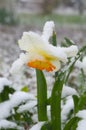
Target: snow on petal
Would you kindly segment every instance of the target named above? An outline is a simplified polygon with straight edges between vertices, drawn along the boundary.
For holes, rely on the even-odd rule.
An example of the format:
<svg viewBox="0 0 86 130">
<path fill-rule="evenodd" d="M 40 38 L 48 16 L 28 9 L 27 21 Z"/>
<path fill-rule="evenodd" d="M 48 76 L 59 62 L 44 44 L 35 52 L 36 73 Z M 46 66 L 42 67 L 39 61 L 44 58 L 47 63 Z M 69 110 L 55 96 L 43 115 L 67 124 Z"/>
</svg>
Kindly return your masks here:
<svg viewBox="0 0 86 130">
<path fill-rule="evenodd" d="M 78 53 L 78 49 L 77 46 L 73 45 L 72 46 L 65 48 L 66 47 L 62 47 L 63 51 L 67 54 L 67 57 L 77 56 L 75 55 Z"/>
<path fill-rule="evenodd" d="M 80 120 L 78 123 L 78 125 L 76 129 L 77 130 L 86 130 L 86 120 Z"/>
<path fill-rule="evenodd" d="M 42 37 L 43 39 L 48 41 L 49 39 L 52 35 L 55 28 L 55 25 L 53 21 L 47 21 L 44 26 L 43 31 Z"/>
</svg>

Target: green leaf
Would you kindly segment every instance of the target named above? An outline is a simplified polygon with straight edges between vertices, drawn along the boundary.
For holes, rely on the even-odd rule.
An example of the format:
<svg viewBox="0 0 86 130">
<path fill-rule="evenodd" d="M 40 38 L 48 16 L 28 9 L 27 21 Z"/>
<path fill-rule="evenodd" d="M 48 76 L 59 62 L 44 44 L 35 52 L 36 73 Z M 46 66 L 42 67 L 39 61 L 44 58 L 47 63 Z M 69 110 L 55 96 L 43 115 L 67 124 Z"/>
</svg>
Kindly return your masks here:
<svg viewBox="0 0 86 130">
<path fill-rule="evenodd" d="M 68 46 L 75 45 L 74 42 L 66 37 L 64 38 L 66 42 L 68 45 Z"/>
<path fill-rule="evenodd" d="M 63 130 L 73 130 L 72 127 L 73 125 L 74 127 L 75 121 L 76 123 L 78 118 L 77 117 L 74 117 L 68 121 Z"/>
<path fill-rule="evenodd" d="M 61 46 L 66 47 L 70 47 L 68 46 L 74 45 L 74 42 L 69 39 L 65 37 L 63 42 L 61 42 Z"/>
<path fill-rule="evenodd" d="M 59 75 L 58 76 L 54 84 L 54 86 L 52 91 L 51 100 L 51 116 L 52 130 L 61 130 L 61 95 L 64 81 L 64 76 L 65 78 L 64 73 L 62 73 Z"/>
<path fill-rule="evenodd" d="M 78 107 L 79 97 L 75 95 L 73 95 L 74 107 L 74 113 L 75 115 L 78 111 Z"/>
<path fill-rule="evenodd" d="M 37 104 L 38 112 L 38 120 L 41 121 L 46 121 L 48 119 L 47 116 L 47 87 L 46 80 L 42 71 L 38 70 L 36 70 L 37 84 L 37 96 L 38 106 Z"/>
<path fill-rule="evenodd" d="M 1 102 L 5 101 L 9 99 L 9 94 L 11 94 L 15 92 L 16 91 L 12 88 L 8 86 L 5 86 L 4 89 L 0 94 L 0 102 Z"/>
<path fill-rule="evenodd" d="M 86 93 L 85 91 L 83 95 L 81 95 L 81 96 L 78 103 L 79 110 L 86 109 Z"/>
<path fill-rule="evenodd" d="M 26 92 L 30 91 L 29 90 L 28 86 L 24 86 L 21 90 L 21 91 Z"/>
<path fill-rule="evenodd" d="M 57 45 L 56 37 L 56 33 L 57 32 L 53 31 L 52 41 L 52 45 L 55 46 Z"/>
<path fill-rule="evenodd" d="M 51 123 L 49 122 L 47 122 L 42 126 L 41 130 L 52 130 L 51 125 Z"/>
</svg>

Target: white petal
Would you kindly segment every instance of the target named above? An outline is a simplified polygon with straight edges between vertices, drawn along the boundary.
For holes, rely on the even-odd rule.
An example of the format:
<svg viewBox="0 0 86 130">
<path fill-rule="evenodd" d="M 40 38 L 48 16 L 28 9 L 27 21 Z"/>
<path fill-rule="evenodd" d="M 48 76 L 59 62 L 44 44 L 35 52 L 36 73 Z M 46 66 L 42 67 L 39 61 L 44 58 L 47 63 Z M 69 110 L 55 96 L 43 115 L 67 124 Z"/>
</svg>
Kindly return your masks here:
<svg viewBox="0 0 86 130">
<path fill-rule="evenodd" d="M 47 22 L 46 22 L 43 29 L 43 33 L 42 38 L 48 41 L 51 36 L 52 36 L 55 26 L 54 22 L 53 21 L 49 21 Z"/>
<path fill-rule="evenodd" d="M 78 54 L 78 50 L 77 46 L 73 45 L 71 46 L 66 48 L 64 47 L 62 48 L 63 50 L 67 55 L 67 57 L 71 57 L 76 56 L 77 52 Z"/>
<path fill-rule="evenodd" d="M 53 71 L 57 71 L 61 68 L 61 64 L 58 60 L 54 61 L 56 60 L 50 62 L 57 68 Z"/>
<path fill-rule="evenodd" d="M 52 59 L 53 58 L 57 58 L 62 61 L 65 62 L 67 62 L 67 57 L 63 50 L 61 50 L 63 49 L 59 47 L 55 47 L 50 44 L 45 44 L 47 43 L 44 41 L 43 40 L 40 36 L 40 35 L 37 34 L 33 32 L 26 32 L 28 33 L 24 33 L 22 38 L 23 39 L 19 40 L 19 45 L 21 49 L 31 53 L 35 53 L 36 55 L 36 53 L 45 57 L 46 58 L 47 57 Z M 48 41 L 46 42 L 48 43 Z"/>
<path fill-rule="evenodd" d="M 36 33 L 32 32 L 24 32 L 22 37 L 19 41 L 19 46 L 21 50 L 30 51 L 35 51 L 40 49 L 42 45 L 43 46 L 45 44 L 47 44 L 42 40 L 41 36 Z"/>
<path fill-rule="evenodd" d="M 30 57 L 26 54 L 22 53 L 18 59 L 12 64 L 12 68 L 10 69 L 10 73 L 14 73 L 14 74 L 19 72 L 24 64 L 27 63 L 27 62 L 29 58 Z"/>
</svg>

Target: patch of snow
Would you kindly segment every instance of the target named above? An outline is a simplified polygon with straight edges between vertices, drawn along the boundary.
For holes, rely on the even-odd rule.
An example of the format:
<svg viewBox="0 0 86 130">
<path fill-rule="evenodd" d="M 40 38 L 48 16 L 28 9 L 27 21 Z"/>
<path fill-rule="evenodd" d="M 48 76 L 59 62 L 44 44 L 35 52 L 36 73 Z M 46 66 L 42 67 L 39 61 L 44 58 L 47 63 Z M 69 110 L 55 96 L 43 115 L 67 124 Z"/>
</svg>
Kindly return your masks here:
<svg viewBox="0 0 86 130">
<path fill-rule="evenodd" d="M 40 122 L 38 123 L 31 128 L 30 130 L 40 130 L 43 125 L 45 122 Z"/>
<path fill-rule="evenodd" d="M 23 103 L 27 103 L 25 102 L 29 101 L 33 100 L 32 101 L 36 98 L 31 94 L 27 93 L 18 91 L 19 92 L 16 92 L 12 95 L 10 96 L 10 100 L 6 101 L 2 103 L 0 103 L 0 111 L 1 111 L 0 115 L 0 119 L 3 119 L 9 117 L 12 113 L 14 111 L 12 111 L 14 107 L 15 107 Z M 23 108 L 24 110 L 24 107 Z"/>
<path fill-rule="evenodd" d="M 17 127 L 16 123 L 10 121 L 4 120 L 0 120 L 0 129 L 4 128 L 2 129 L 11 128 L 16 128 Z M 5 109 L 6 109 L 6 108 L 5 107 Z"/>
<path fill-rule="evenodd" d="M 35 98 L 32 94 L 24 92 L 18 91 L 16 92 L 12 95 L 10 100 L 11 106 L 11 107 L 15 107 L 24 102 L 26 102 L 26 101 L 35 99 Z"/>
<path fill-rule="evenodd" d="M 62 92 L 62 98 L 64 98 L 68 96 L 77 95 L 78 95 L 77 91 L 73 88 L 69 87 L 71 86 L 65 86 L 64 84 Z M 51 96 L 51 90 L 48 90 L 48 98 L 52 97 Z"/>
<path fill-rule="evenodd" d="M 75 115 L 78 117 L 86 120 L 86 110 L 82 110 L 80 111 Z"/>
<path fill-rule="evenodd" d="M 68 86 L 65 86 L 64 84 L 62 92 L 62 98 L 66 97 L 72 95 L 70 96 L 74 95 L 78 95 L 77 91 L 75 89 Z"/>
<path fill-rule="evenodd" d="M 37 114 L 33 114 L 32 119 L 34 123 L 37 123 L 38 121 L 38 115 Z"/>
<path fill-rule="evenodd" d="M 77 126 L 76 130 L 86 130 L 86 120 L 82 120 L 78 122 L 78 128 Z"/>
<path fill-rule="evenodd" d="M 10 106 L 10 102 L 8 101 L 4 101 L 6 102 L 0 103 L 0 112 L 1 110 L 0 115 L 0 119 L 6 118 L 10 116 L 11 112 Z"/>
<path fill-rule="evenodd" d="M 17 111 L 19 113 L 26 111 L 30 111 L 32 114 L 34 112 L 33 108 L 37 105 L 37 101 L 31 101 L 25 104 L 26 105 L 21 105 Z"/>
<path fill-rule="evenodd" d="M 10 86 L 11 84 L 11 82 L 7 79 L 3 77 L 4 78 L 0 78 L 0 94 L 2 92 L 5 86 Z"/>
<path fill-rule="evenodd" d="M 74 108 L 74 104 L 73 100 L 71 96 L 70 95 L 67 99 L 66 104 L 63 106 L 61 114 L 62 120 L 63 121 L 67 120 L 68 115 L 70 111 Z"/>
</svg>

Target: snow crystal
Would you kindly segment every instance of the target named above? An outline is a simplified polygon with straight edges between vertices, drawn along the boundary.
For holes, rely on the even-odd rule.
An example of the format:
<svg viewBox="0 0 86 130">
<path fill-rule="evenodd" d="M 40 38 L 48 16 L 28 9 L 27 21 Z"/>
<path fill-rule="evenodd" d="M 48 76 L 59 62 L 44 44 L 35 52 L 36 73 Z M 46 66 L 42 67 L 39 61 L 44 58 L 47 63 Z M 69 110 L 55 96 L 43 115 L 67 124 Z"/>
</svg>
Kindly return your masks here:
<svg viewBox="0 0 86 130">
<path fill-rule="evenodd" d="M 82 120 L 78 122 L 78 126 L 76 130 L 86 130 L 86 120 Z"/>
<path fill-rule="evenodd" d="M 33 114 L 32 119 L 34 123 L 37 123 L 38 121 L 38 115 L 37 114 Z"/>
<path fill-rule="evenodd" d="M 5 78 L 3 77 L 4 78 L 0 78 L 0 94 L 2 92 L 5 86 L 10 86 L 11 84 L 11 82 Z"/>
<path fill-rule="evenodd" d="M 40 122 L 38 123 L 31 128 L 30 130 L 40 130 L 42 126 L 44 123 L 45 122 Z"/>
<path fill-rule="evenodd" d="M 75 115 L 78 117 L 84 119 L 86 119 L 86 110 L 82 110 L 80 111 Z"/>
</svg>

